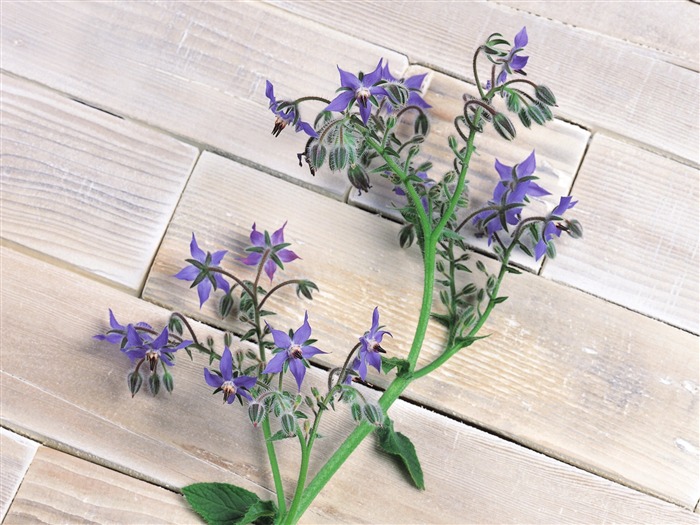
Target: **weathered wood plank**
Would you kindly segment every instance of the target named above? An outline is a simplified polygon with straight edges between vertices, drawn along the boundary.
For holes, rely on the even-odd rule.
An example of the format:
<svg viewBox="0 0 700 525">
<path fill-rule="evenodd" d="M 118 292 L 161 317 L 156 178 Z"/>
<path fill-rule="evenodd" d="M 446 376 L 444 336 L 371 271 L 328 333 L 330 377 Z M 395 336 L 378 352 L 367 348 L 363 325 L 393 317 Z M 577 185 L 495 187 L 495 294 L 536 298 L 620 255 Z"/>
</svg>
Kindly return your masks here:
<svg viewBox="0 0 700 525">
<path fill-rule="evenodd" d="M 700 491 L 696 451 L 698 442 L 697 377 L 700 368 L 697 337 L 536 275 L 526 274 L 507 281 L 503 293 L 513 298 L 498 309 L 484 330 L 492 336 L 457 357 L 441 370 L 413 385 L 409 396 L 420 403 L 482 425 L 552 455 L 692 508 Z M 394 335 L 389 351 L 403 356 L 409 346 L 420 304 L 421 269 L 417 251 L 401 252 L 396 241 L 398 225 L 278 180 L 267 180 L 261 173 L 206 152 L 200 159 L 164 239 L 145 288 L 144 297 L 219 326 L 234 326 L 217 318 L 214 300 L 200 311 L 197 293 L 171 276 L 184 266 L 192 231 L 206 250 L 231 249 L 224 266 L 252 280 L 253 270 L 234 261 L 246 249 L 251 224 L 257 221 L 258 228 L 273 230 L 288 220 L 285 238 L 303 259 L 286 265 L 284 278 L 312 278 L 322 291 L 312 303 L 299 304 L 290 290 L 268 304 L 280 314 L 269 321 L 276 329 L 298 328 L 306 307 L 320 345 L 335 352 L 318 359 L 329 366 L 341 366 L 346 352 L 369 325 L 372 308 L 379 305 L 383 322 Z M 427 359 L 440 353 L 441 330 L 430 329 L 423 351 Z M 213 195 L 209 188 L 223 188 Z M 246 203 L 233 209 L 230 203 Z"/>
<path fill-rule="evenodd" d="M 106 524 L 147 523 L 154 524 L 197 523 L 201 521 L 189 507 L 183 496 L 92 463 L 46 447 L 40 447 L 4 522 L 6 524 L 47 523 L 97 523 Z"/>
<path fill-rule="evenodd" d="M 528 76 L 553 88 L 559 104 L 558 115 L 594 129 L 606 129 L 698 163 L 699 109 L 696 102 L 700 81 L 696 72 L 664 61 L 660 54 L 628 43 L 486 2 L 385 2 L 378 4 L 369 0 L 344 3 L 342 30 L 352 36 L 406 53 L 411 61 L 472 81 L 471 55 L 491 32 L 500 32 L 511 39 L 523 26 L 527 26 L 530 40 L 527 50 L 532 57 L 527 66 Z M 302 2 L 270 0 L 275 6 L 322 24 L 328 24 L 338 16 L 338 4 L 321 1 Z"/>
<path fill-rule="evenodd" d="M 498 3 L 559 22 L 653 49 L 669 55 L 668 59 L 693 70 L 698 71 L 700 43 L 698 29 L 700 22 L 700 9 L 687 0 L 665 0 L 634 2 L 597 2 L 593 9 L 590 3 L 558 0 L 494 0 Z"/>
<path fill-rule="evenodd" d="M 196 149 L 167 136 L 78 103 L 28 81 L 2 75 L 0 79 L 3 100 L 0 129 L 2 140 L 0 152 L 2 160 L 0 204 L 3 237 L 121 284 L 134 291 L 140 290 L 153 257 L 198 153 Z"/>
<path fill-rule="evenodd" d="M 572 193 L 580 203 L 574 210 L 584 226 L 584 241 L 577 243 L 564 238 L 557 259 L 546 264 L 542 275 L 567 283 L 614 302 L 697 334 L 700 329 L 698 280 L 700 224 L 700 174 L 698 170 L 602 135 L 597 135 L 593 138 Z"/>
<path fill-rule="evenodd" d="M 534 148 L 537 158 L 539 183 L 553 194 L 543 198 L 533 198 L 529 208 L 531 215 L 541 215 L 554 208 L 559 201 L 559 196 L 568 194 L 584 154 L 590 133 L 582 128 L 556 119 L 545 126 L 534 126 L 530 130 L 518 125 L 516 138 L 509 142 L 502 140 L 491 127 L 476 139 L 477 152 L 473 155 L 468 176 L 470 203 L 475 208 L 484 204 L 492 197 L 494 186 L 499 177 L 493 166 L 496 158 L 508 165 L 513 165 L 524 160 Z M 477 95 L 476 88 L 462 81 L 412 65 L 407 72 L 406 76 L 428 72 L 430 81 L 425 100 L 433 107 L 429 111 L 432 117 L 430 134 L 421 149 L 421 153 L 416 159 L 416 163 L 427 161 L 433 162 L 433 169 L 429 175 L 438 180 L 447 172 L 453 170 L 453 154 L 448 145 L 448 137 L 456 134 L 453 121 L 455 117 L 463 112 L 462 94 Z M 372 190 L 359 196 L 352 191 L 350 201 L 355 204 L 397 219 L 402 220 L 395 207 L 404 205 L 406 198 L 395 195 L 390 181 L 376 175 L 372 181 Z M 487 241 L 482 237 L 477 238 L 475 229 L 470 224 L 463 229 L 469 244 L 487 250 Z M 519 251 L 513 260 L 524 267 L 538 270 L 541 264 Z M 318 176 L 334 176 L 321 172 Z M 407 124 L 414 121 L 409 118 Z"/>
<path fill-rule="evenodd" d="M 5 429 L 0 427 L 0 449 L 2 453 L 0 457 L 0 522 L 2 522 L 32 461 L 39 445 L 34 442 Z"/>
<path fill-rule="evenodd" d="M 313 94 L 330 97 L 338 87 L 337 63 L 347 68 L 373 68 L 381 56 L 387 57 L 398 74 L 408 65 L 404 56 L 346 36 L 257 2 L 103 2 L 43 3 L 10 2 L 3 4 L 2 31 L 2 68 L 45 84 L 123 116 L 134 118 L 273 170 L 338 197 L 343 195 L 347 184 L 344 178 L 315 178 L 297 164 L 296 153 L 303 151 L 306 139 L 301 134 L 291 141 L 292 130 L 285 130 L 286 139 L 270 143 L 274 119 L 265 96 L 265 79 L 272 80 L 278 101 Z M 313 114 L 302 106 L 302 118 L 313 119 Z"/>
<path fill-rule="evenodd" d="M 131 400 L 124 381 L 128 361 L 116 348 L 90 340 L 90 336 L 107 325 L 94 314 L 112 306 L 121 320 L 165 321 L 166 311 L 96 282 L 3 248 L 2 252 L 4 329 L 0 335 L 3 348 L 2 397 L 2 423 L 39 436 L 47 436 L 55 444 L 108 466 L 176 487 L 193 480 L 223 480 L 256 488 L 262 495 L 271 482 L 262 465 L 262 448 L 242 409 L 213 400 L 201 376 L 202 358 L 196 358 L 196 365 L 179 357 L 174 371 L 176 388 L 172 396 L 141 393 Z M 428 490 L 416 492 L 369 440 L 362 445 L 321 494 L 304 523 L 455 523 L 459 522 L 540 523 L 617 523 L 698 523 L 692 512 L 621 486 L 421 408 L 400 401 L 391 410 L 398 430 L 410 435 L 422 460 Z M 56 453 L 51 451 L 28 488 L 37 490 L 48 485 L 61 503 L 67 482 L 80 492 L 89 477 L 91 485 L 104 483 L 107 476 L 99 467 L 88 465 L 73 466 L 77 459 L 55 460 Z M 324 419 L 324 439 L 317 441 L 320 462 L 353 426 L 343 408 Z M 86 501 L 87 506 L 100 506 L 109 514 L 128 494 L 143 493 L 137 482 L 116 476 L 120 480 L 112 498 Z M 295 442 L 285 441 L 277 445 L 288 487 L 297 455 Z M 28 278 L 42 274 L 43 291 L 25 287 Z M 325 374 L 316 368 L 309 371 L 309 382 L 322 385 Z M 27 340 L 42 340 L 42 353 L 28 351 Z M 382 477 L 379 483 L 357 483 L 371 472 Z M 47 479 L 54 475 L 65 481 L 64 489 Z M 58 298 L 47 307 L 44 297 L 47 292 Z M 197 329 L 221 337 L 197 324 Z M 51 367 L 43 366 L 50 355 Z M 79 472 L 78 479 L 67 471 Z"/>
</svg>

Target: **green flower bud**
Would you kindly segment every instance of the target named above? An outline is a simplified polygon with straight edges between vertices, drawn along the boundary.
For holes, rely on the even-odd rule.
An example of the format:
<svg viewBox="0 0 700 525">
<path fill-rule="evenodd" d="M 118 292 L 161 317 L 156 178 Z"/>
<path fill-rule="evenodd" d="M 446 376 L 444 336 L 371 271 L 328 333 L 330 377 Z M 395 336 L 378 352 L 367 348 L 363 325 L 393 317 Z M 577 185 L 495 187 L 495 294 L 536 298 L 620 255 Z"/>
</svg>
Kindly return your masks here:
<svg viewBox="0 0 700 525">
<path fill-rule="evenodd" d="M 511 140 L 516 136 L 516 131 L 511 121 L 505 114 L 501 113 L 496 113 L 493 117 L 493 123 L 494 127 L 500 136 L 507 140 Z"/>
<path fill-rule="evenodd" d="M 289 412 L 286 412 L 282 414 L 280 419 L 282 430 L 287 436 L 294 436 L 296 433 L 296 420 L 293 414 Z"/>
<path fill-rule="evenodd" d="M 364 414 L 368 422 L 376 426 L 381 426 L 383 422 L 383 411 L 379 405 L 373 404 L 368 404 L 364 406 Z"/>
<path fill-rule="evenodd" d="M 538 85 L 535 90 L 535 94 L 538 100 L 545 104 L 549 106 L 556 106 L 556 99 L 552 91 L 547 87 L 543 85 Z"/>
<path fill-rule="evenodd" d="M 248 415 L 251 422 L 256 429 L 258 425 L 263 422 L 266 416 L 266 412 L 265 408 L 263 404 L 257 401 L 254 401 L 249 404 L 248 409 Z"/>
</svg>

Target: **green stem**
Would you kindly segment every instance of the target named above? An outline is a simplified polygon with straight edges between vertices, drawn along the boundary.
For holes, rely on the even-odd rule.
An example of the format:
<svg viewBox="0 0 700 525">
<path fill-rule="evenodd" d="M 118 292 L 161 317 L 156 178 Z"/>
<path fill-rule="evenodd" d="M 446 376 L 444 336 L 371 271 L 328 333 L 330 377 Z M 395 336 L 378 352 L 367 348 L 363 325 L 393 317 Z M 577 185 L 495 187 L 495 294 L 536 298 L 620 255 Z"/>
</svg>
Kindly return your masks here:
<svg viewBox="0 0 700 525">
<path fill-rule="evenodd" d="M 280 515 L 286 514 L 286 504 L 279 465 L 277 459 L 274 444 L 270 439 L 272 435 L 270 427 L 269 417 L 267 417 L 262 421 L 262 426 L 270 467 L 273 477 Z"/>
</svg>

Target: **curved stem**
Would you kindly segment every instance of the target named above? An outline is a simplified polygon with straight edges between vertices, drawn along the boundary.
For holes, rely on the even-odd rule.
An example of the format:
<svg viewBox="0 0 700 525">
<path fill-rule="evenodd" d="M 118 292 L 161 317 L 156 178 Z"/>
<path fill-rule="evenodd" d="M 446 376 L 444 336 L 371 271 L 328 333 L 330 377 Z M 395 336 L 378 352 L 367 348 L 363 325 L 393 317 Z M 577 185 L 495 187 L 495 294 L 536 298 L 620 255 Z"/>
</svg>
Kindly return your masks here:
<svg viewBox="0 0 700 525">
<path fill-rule="evenodd" d="M 259 309 L 262 310 L 262 307 L 268 298 L 276 291 L 284 286 L 292 284 L 297 284 L 302 282 L 304 280 L 298 279 L 290 280 L 281 283 L 272 288 L 265 296 L 262 300 L 259 305 Z"/>
</svg>

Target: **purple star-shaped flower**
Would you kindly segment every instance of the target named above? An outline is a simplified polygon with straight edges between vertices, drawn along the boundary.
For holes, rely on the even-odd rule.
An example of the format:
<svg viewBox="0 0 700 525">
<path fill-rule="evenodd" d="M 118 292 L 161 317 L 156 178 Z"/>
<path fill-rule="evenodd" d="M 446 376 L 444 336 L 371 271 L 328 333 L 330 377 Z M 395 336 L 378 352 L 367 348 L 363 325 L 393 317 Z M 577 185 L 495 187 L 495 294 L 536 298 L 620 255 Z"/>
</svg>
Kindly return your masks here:
<svg viewBox="0 0 700 525">
<path fill-rule="evenodd" d="M 284 248 L 289 245 L 284 242 L 284 234 L 283 230 L 287 223 L 285 222 L 281 228 L 274 232 L 271 236 L 266 232 L 261 232 L 257 231 L 255 222 L 253 225 L 250 240 L 253 245 L 245 250 L 250 252 L 246 258 L 238 258 L 242 263 L 247 265 L 254 266 L 258 265 L 261 260 L 263 255 L 267 253 L 267 259 L 264 264 L 264 270 L 272 282 L 277 267 L 284 269 L 283 263 L 290 262 L 300 257 L 292 251 Z"/>
<path fill-rule="evenodd" d="M 528 38 L 526 29 L 524 26 L 519 33 L 515 36 L 513 47 L 506 57 L 502 62 L 502 69 L 496 80 L 496 85 L 500 85 L 506 81 L 507 75 L 516 72 L 521 74 L 525 74 L 523 70 L 527 63 L 529 58 L 528 56 L 520 56 L 517 54 L 524 49 L 528 42 Z"/>
<path fill-rule="evenodd" d="M 226 250 L 218 251 L 213 254 L 204 252 L 199 247 L 193 232 L 190 247 L 192 259 L 186 259 L 190 264 L 175 275 L 176 278 L 188 281 L 193 281 L 192 287 L 197 286 L 198 294 L 200 301 L 200 308 L 208 299 L 213 285 L 214 289 L 220 288 L 228 294 L 230 286 L 221 274 L 217 272 L 212 272 L 208 269 L 218 267 L 227 251 Z"/>
<path fill-rule="evenodd" d="M 538 260 L 546 253 L 547 247 L 547 243 L 554 237 L 560 237 L 562 231 L 558 226 L 556 221 L 560 220 L 563 215 L 567 210 L 572 208 L 576 205 L 578 201 L 572 201 L 572 197 L 568 196 L 562 196 L 558 204 L 549 215 L 543 229 L 542 235 L 535 247 L 535 259 Z"/>
<path fill-rule="evenodd" d="M 106 341 L 113 344 L 121 344 L 126 339 L 127 327 L 120 324 L 116 319 L 111 309 L 109 309 L 110 325 L 111 329 L 105 334 L 100 334 L 93 336 L 94 339 L 102 341 Z"/>
<path fill-rule="evenodd" d="M 298 385 L 300 391 L 305 374 L 307 364 L 305 360 L 316 355 L 322 353 L 326 353 L 313 346 L 305 345 L 311 335 L 311 328 L 308 322 L 308 313 L 305 313 L 305 317 L 304 322 L 300 328 L 294 332 L 291 338 L 288 334 L 282 331 L 270 328 L 273 339 L 276 346 L 279 350 L 269 362 L 263 372 L 265 374 L 272 374 L 282 372 L 287 364 Z"/>
<path fill-rule="evenodd" d="M 381 95 L 386 95 L 384 88 L 375 84 L 382 80 L 382 61 L 381 59 L 373 72 L 363 76 L 361 80 L 355 75 L 338 68 L 340 74 L 341 88 L 339 88 L 340 93 L 335 97 L 325 109 L 324 111 L 341 112 L 351 107 L 354 102 L 358 104 L 361 118 L 365 126 L 370 116 L 372 103 L 376 103 L 376 96 Z"/>
<path fill-rule="evenodd" d="M 525 160 L 514 166 L 506 166 L 496 158 L 495 169 L 499 173 L 500 179 L 495 188 L 490 205 L 503 207 L 505 211 L 485 210 L 474 217 L 473 224 L 480 224 L 486 231 L 490 243 L 494 233 L 507 228 L 507 225 L 516 225 L 520 220 L 520 214 L 529 196 L 539 197 L 551 194 L 534 182 L 534 174 L 536 167 L 535 151 L 533 150 Z"/>
<path fill-rule="evenodd" d="M 239 396 L 243 397 L 252 402 L 252 397 L 248 391 L 256 385 L 257 378 L 249 376 L 243 376 L 233 377 L 233 361 L 231 352 L 229 348 L 225 347 L 219 366 L 220 373 L 212 372 L 208 369 L 204 367 L 204 372 L 205 380 L 208 385 L 215 388 L 215 392 L 222 391 L 224 395 L 224 402 L 230 404 Z"/>
<path fill-rule="evenodd" d="M 154 340 L 149 335 L 138 332 L 133 325 L 128 325 L 127 330 L 127 344 L 122 350 L 133 362 L 139 359 L 146 359 L 149 363 L 151 371 L 155 370 L 158 360 L 162 360 L 167 366 L 174 366 L 170 355 L 181 349 L 190 345 L 192 341 L 186 340 L 174 346 L 169 346 L 169 334 L 167 325 L 163 330 Z"/>
<path fill-rule="evenodd" d="M 317 139 L 318 135 L 311 125 L 301 120 L 298 115 L 296 107 L 293 103 L 282 101 L 277 101 L 274 94 L 274 88 L 271 82 L 267 79 L 266 84 L 266 95 L 270 102 L 269 107 L 272 112 L 276 116 L 275 123 L 272 134 L 278 137 L 282 130 L 289 125 L 295 125 L 295 132 L 303 131 L 308 135 Z"/>
<path fill-rule="evenodd" d="M 352 368 L 357 371 L 363 382 L 366 378 L 367 372 L 367 365 L 373 366 L 379 373 L 381 370 L 381 360 L 380 353 L 385 353 L 385 351 L 380 345 L 384 335 L 393 336 L 387 331 L 379 330 L 379 314 L 378 307 L 374 308 L 371 329 L 359 338 L 361 345 L 359 355 L 353 362 Z"/>
</svg>

